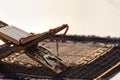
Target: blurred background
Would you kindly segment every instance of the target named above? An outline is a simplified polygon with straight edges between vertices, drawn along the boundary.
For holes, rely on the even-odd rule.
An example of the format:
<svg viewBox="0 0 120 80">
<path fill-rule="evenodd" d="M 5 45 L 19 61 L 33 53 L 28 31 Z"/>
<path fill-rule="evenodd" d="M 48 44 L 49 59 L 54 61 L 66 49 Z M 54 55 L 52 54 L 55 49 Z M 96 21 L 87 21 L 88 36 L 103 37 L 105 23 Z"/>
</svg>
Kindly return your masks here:
<svg viewBox="0 0 120 80">
<path fill-rule="evenodd" d="M 9 24 L 14 25 L 29 32 L 42 32 L 60 25 L 65 24 L 69 24 L 70 28 L 68 34 L 88 35 L 106 36 L 116 37 L 120 37 L 120 0 L 0 0 L 0 20 L 2 20 Z"/>
</svg>

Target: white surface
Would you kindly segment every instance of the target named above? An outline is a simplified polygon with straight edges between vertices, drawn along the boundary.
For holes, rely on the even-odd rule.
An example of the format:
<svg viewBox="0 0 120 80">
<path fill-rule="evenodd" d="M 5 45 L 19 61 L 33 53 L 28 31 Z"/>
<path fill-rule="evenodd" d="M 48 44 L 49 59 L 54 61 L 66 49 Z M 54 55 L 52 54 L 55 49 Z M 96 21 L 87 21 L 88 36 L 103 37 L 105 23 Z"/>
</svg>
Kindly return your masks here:
<svg viewBox="0 0 120 80">
<path fill-rule="evenodd" d="M 4 44 L 4 42 L 0 40 L 0 45 Z"/>
<path fill-rule="evenodd" d="M 108 35 L 118 37 L 120 36 L 120 0 L 0 0 L 0 19 L 10 24 L 17 26 L 22 26 L 19 28 L 21 28 L 30 32 L 42 32 L 54 27 L 64 24 L 62 23 L 66 23 L 70 25 L 69 35 L 70 34 L 74 34 L 89 35 L 108 36 Z"/>
<path fill-rule="evenodd" d="M 120 80 L 120 72 L 112 78 L 109 80 Z"/>
</svg>

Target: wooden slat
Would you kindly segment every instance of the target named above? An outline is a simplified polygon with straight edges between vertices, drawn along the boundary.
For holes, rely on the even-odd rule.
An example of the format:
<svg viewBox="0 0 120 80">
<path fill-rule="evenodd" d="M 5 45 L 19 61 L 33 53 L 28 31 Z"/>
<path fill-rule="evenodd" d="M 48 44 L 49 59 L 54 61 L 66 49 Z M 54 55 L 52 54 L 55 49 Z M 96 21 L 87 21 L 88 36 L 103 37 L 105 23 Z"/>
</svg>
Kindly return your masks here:
<svg viewBox="0 0 120 80">
<path fill-rule="evenodd" d="M 1 33 L 0 37 L 1 35 L 3 38 L 16 44 L 20 44 L 20 39 L 23 38 L 24 38 L 29 36 L 32 35 L 24 31 L 13 26 L 5 26 L 7 27 L 0 28 L 0 35 Z"/>
</svg>

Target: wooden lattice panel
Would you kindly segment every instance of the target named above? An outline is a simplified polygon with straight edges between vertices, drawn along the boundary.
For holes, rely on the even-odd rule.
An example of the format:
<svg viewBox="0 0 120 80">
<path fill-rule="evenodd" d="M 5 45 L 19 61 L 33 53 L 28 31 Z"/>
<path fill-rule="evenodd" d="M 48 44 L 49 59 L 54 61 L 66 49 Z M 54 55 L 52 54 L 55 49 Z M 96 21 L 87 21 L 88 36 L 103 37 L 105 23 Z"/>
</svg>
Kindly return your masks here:
<svg viewBox="0 0 120 80">
<path fill-rule="evenodd" d="M 0 33 L 1 35 L 0 36 L 4 37 L 3 38 L 16 44 L 17 44 L 21 43 L 19 42 L 21 38 L 24 38 L 29 36 L 32 35 L 24 31 L 13 26 L 7 26 L 5 27 L 0 28 Z"/>
</svg>

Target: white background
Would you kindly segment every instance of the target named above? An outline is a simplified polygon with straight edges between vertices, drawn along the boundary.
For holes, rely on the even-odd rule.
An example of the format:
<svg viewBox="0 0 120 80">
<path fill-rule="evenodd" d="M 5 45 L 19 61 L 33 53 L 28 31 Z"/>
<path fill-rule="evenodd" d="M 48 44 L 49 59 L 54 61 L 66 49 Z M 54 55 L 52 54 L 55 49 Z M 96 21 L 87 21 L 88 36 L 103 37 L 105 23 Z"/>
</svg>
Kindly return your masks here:
<svg viewBox="0 0 120 80">
<path fill-rule="evenodd" d="M 69 24 L 70 27 L 69 34 L 91 35 L 104 36 L 120 37 L 120 0 L 0 0 L 0 19 L 8 23 L 16 26 L 28 31 L 33 32 L 42 32 L 60 25 L 65 24 Z"/>
</svg>

